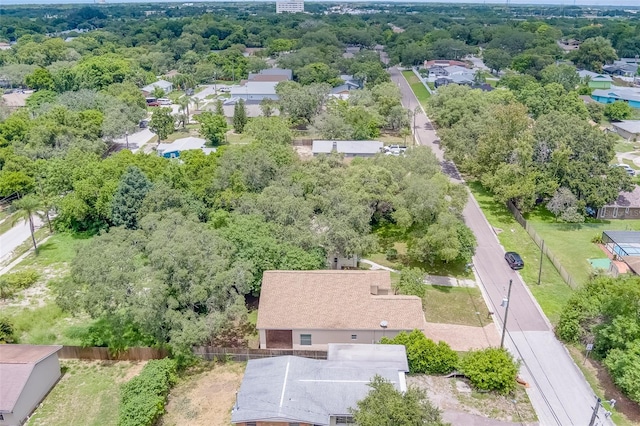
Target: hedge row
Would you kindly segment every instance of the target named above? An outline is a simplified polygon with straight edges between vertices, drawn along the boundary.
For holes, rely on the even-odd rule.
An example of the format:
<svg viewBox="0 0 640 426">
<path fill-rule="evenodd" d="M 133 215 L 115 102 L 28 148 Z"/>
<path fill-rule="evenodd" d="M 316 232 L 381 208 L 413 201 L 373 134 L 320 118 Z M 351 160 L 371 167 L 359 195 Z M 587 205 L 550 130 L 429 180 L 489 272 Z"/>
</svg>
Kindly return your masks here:
<svg viewBox="0 0 640 426">
<path fill-rule="evenodd" d="M 153 426 L 164 412 L 167 397 L 171 388 L 175 383 L 177 378 L 176 374 L 177 366 L 174 360 L 166 358 L 161 360 L 152 360 L 147 363 L 139 375 L 124 384 L 121 390 L 121 401 L 119 413 L 118 426 Z"/>
<path fill-rule="evenodd" d="M 456 352 L 451 349 L 447 343 L 441 341 L 437 343 L 427 338 L 421 330 L 415 330 L 410 333 L 401 332 L 392 339 L 385 337 L 381 339 L 381 344 L 395 344 L 404 345 L 406 349 L 410 373 L 415 374 L 425 374 L 438 375 L 447 374 L 457 369 L 466 376 L 475 388 L 482 391 L 495 391 L 506 394 L 514 390 L 516 385 L 516 381 L 519 365 L 506 350 L 493 348 L 468 352 L 464 357 L 460 358 Z"/>
</svg>

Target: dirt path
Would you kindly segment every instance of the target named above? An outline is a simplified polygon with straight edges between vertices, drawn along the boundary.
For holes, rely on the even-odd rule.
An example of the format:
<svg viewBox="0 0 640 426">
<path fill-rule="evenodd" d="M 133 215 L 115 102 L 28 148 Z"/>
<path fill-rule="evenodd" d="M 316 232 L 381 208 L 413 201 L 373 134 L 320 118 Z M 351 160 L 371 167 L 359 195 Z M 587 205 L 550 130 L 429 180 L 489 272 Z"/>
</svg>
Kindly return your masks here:
<svg viewBox="0 0 640 426">
<path fill-rule="evenodd" d="M 232 363 L 226 364 L 206 363 L 199 371 L 195 371 L 185 377 L 174 387 L 169 396 L 169 402 L 167 406 L 167 413 L 161 418 L 160 426 L 184 425 L 197 426 L 226 426 L 230 425 L 231 410 L 235 401 L 236 392 L 239 388 L 243 377 L 245 365 L 244 363 Z"/>
</svg>

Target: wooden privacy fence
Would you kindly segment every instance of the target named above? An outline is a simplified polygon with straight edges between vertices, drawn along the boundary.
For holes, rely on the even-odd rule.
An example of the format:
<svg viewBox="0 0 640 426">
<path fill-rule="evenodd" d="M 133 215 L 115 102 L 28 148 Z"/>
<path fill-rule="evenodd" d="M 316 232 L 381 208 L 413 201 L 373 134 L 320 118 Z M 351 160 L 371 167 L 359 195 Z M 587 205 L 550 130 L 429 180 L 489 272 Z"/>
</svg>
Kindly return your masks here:
<svg viewBox="0 0 640 426">
<path fill-rule="evenodd" d="M 237 348 L 222 348 L 207 346 L 203 347 L 194 347 L 193 354 L 206 360 L 245 361 L 253 359 L 259 359 L 273 357 L 290 355 L 315 359 L 327 359 L 327 351 L 321 351 L 296 350 L 284 349 L 259 349 Z"/>
<path fill-rule="evenodd" d="M 296 146 L 302 146 L 311 147 L 313 143 L 313 140 L 311 139 L 294 139 L 293 141 L 293 145 Z"/>
<path fill-rule="evenodd" d="M 145 347 L 136 347 L 115 353 L 110 353 L 109 349 L 105 347 L 92 347 L 70 346 L 63 346 L 58 355 L 60 359 L 104 360 L 116 360 L 121 361 L 125 360 L 134 361 L 142 361 L 154 359 L 161 359 L 170 355 L 166 349 L 161 349 Z"/>
<path fill-rule="evenodd" d="M 526 220 L 518 210 L 513 203 L 509 201 L 507 204 L 508 208 L 512 213 L 517 222 L 523 227 L 542 252 L 551 262 L 567 285 L 574 289 L 578 286 L 578 284 L 568 271 L 564 268 L 559 260 L 544 243 L 544 241 L 530 224 Z"/>
</svg>

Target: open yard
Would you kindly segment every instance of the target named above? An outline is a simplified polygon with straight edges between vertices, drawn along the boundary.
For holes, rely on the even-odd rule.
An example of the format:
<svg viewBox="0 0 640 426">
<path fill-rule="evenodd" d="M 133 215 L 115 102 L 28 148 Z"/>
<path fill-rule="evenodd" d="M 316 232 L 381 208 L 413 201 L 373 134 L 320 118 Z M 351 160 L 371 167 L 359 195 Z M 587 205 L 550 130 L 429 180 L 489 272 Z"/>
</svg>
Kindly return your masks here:
<svg viewBox="0 0 640 426">
<path fill-rule="evenodd" d="M 76 345 L 80 343 L 76 336 L 79 328 L 88 327 L 91 323 L 88 318 L 74 317 L 63 311 L 55 304 L 51 289 L 55 282 L 65 276 L 69 270 L 69 265 L 75 256 L 78 250 L 90 236 L 85 234 L 70 234 L 62 233 L 54 235 L 39 247 L 38 255 L 31 253 L 9 273 L 31 270 L 36 271 L 39 275 L 38 282 L 16 294 L 12 299 L 0 300 L 0 306 L 3 315 L 9 318 L 13 324 L 18 343 L 31 344 L 59 344 Z"/>
<path fill-rule="evenodd" d="M 567 270 L 578 282 L 583 283 L 588 279 L 589 275 L 593 270 L 587 259 L 600 258 L 606 258 L 606 254 L 595 244 L 590 241 L 606 230 L 640 230 L 640 220 L 599 221 L 590 223 L 573 224 L 535 221 L 535 219 L 530 221 L 534 228 L 544 240 L 555 256 L 559 258 L 562 264 Z"/>
<path fill-rule="evenodd" d="M 62 378 L 37 409 L 27 424 L 31 426 L 52 426 L 85 425 L 108 426 L 117 424 L 120 386 L 139 373 L 143 366 L 143 362 L 80 361 L 70 360 L 62 360 L 61 364 L 64 374 Z"/>
<path fill-rule="evenodd" d="M 422 106 L 426 107 L 427 102 L 431 95 L 418 78 L 411 70 L 406 70 L 401 72 L 409 84 L 415 95 Z"/>
<path fill-rule="evenodd" d="M 236 393 L 240 386 L 244 372 L 245 363 L 229 363 L 223 364 L 211 362 L 202 362 L 197 368 L 183 376 L 172 390 L 169 396 L 169 402 L 166 408 L 166 413 L 160 421 L 160 426 L 177 426 L 181 425 L 200 426 L 226 426 L 230 424 L 231 410 L 235 401 Z"/>
<path fill-rule="evenodd" d="M 491 226 L 498 231 L 498 239 L 507 251 L 517 251 L 522 257 L 526 265 L 530 265 L 520 271 L 521 275 L 548 318 L 553 324 L 557 323 L 561 310 L 571 295 L 573 291 L 564 281 L 550 261 L 544 255 L 542 265 L 542 272 L 540 285 L 537 284 L 538 278 L 538 266 L 540 261 L 541 251 L 525 231 L 513 217 L 510 211 L 504 206 L 494 201 L 493 196 L 477 182 L 470 182 L 469 187 L 480 206 Z"/>
<path fill-rule="evenodd" d="M 486 325 L 492 321 L 489 317 L 487 308 L 479 288 L 461 287 L 454 287 L 436 286 L 428 285 L 424 303 L 425 317 L 428 322 L 455 324 L 482 327 Z"/>
</svg>

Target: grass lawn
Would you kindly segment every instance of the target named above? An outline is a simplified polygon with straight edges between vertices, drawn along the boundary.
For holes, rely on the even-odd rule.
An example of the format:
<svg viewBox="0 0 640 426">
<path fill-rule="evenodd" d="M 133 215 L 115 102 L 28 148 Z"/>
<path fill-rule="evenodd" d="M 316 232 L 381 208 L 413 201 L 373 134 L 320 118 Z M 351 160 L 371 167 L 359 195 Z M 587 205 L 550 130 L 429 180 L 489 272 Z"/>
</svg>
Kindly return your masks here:
<svg viewBox="0 0 640 426">
<path fill-rule="evenodd" d="M 483 326 L 492 321 L 489 318 L 488 311 L 480 290 L 478 288 L 434 286 L 428 285 L 426 296 L 423 303 L 424 307 L 426 320 L 429 322 L 455 324 L 474 326 Z"/>
<path fill-rule="evenodd" d="M 31 287 L 21 292 L 14 298 L 6 302 L 2 309 L 3 315 L 9 317 L 13 324 L 18 343 L 31 344 L 55 344 L 80 345 L 77 329 L 91 326 L 92 321 L 82 317 L 72 317 L 67 313 L 62 311 L 54 302 L 50 289 L 50 283 L 54 282 L 67 274 L 69 269 L 69 264 L 83 244 L 90 238 L 90 234 L 79 234 L 61 233 L 55 234 L 44 243 L 40 245 L 37 257 L 32 253 L 11 271 L 34 270 L 40 274 L 40 279 Z"/>
<path fill-rule="evenodd" d="M 145 363 L 119 362 L 89 362 L 70 360 L 62 360 L 61 364 L 64 374 L 59 382 L 36 410 L 27 424 L 31 426 L 45 425 L 50 426 L 85 425 L 108 426 L 117 424 L 120 386 L 131 378 L 139 373 Z"/>
<path fill-rule="evenodd" d="M 405 78 L 419 101 L 423 107 L 426 107 L 427 102 L 431 95 L 430 94 L 415 74 L 410 70 L 406 71 L 402 71 L 402 73 Z"/>
<path fill-rule="evenodd" d="M 188 124 L 185 129 L 181 127 L 174 132 L 168 135 L 166 139 L 161 142 L 166 143 L 170 143 L 175 141 L 175 140 L 192 136 L 197 137 L 201 137 L 198 130 L 199 130 L 200 126 L 199 124 Z"/>
<path fill-rule="evenodd" d="M 246 134 L 239 134 L 232 132 L 234 131 L 230 131 L 226 133 L 226 137 L 227 143 L 232 144 L 250 144 L 253 139 Z"/>
<path fill-rule="evenodd" d="M 631 152 L 640 149 L 640 144 L 636 142 L 630 142 L 622 138 L 618 138 L 618 140 L 614 148 L 616 153 L 622 153 Z"/>
<path fill-rule="evenodd" d="M 520 271 L 521 275 L 548 318 L 553 324 L 557 323 L 561 310 L 571 295 L 573 290 L 566 284 L 550 261 L 544 256 L 542 266 L 541 284 L 537 286 L 538 274 L 538 267 L 541 254 L 540 250 L 527 233 L 515 220 L 509 210 L 504 206 L 495 202 L 491 194 L 477 182 L 470 182 L 469 187 L 490 224 L 494 227 L 503 230 L 498 235 L 498 239 L 507 251 L 517 251 L 528 266 Z"/>
<path fill-rule="evenodd" d="M 546 244 L 567 270 L 578 282 L 585 283 L 593 269 L 587 260 L 593 258 L 603 258 L 607 257 L 599 247 L 590 241 L 597 235 L 601 235 L 603 230 L 640 230 L 640 220 L 595 221 L 590 223 L 572 224 L 541 221 L 537 217 L 530 221 L 534 228 L 544 240 Z"/>
</svg>

